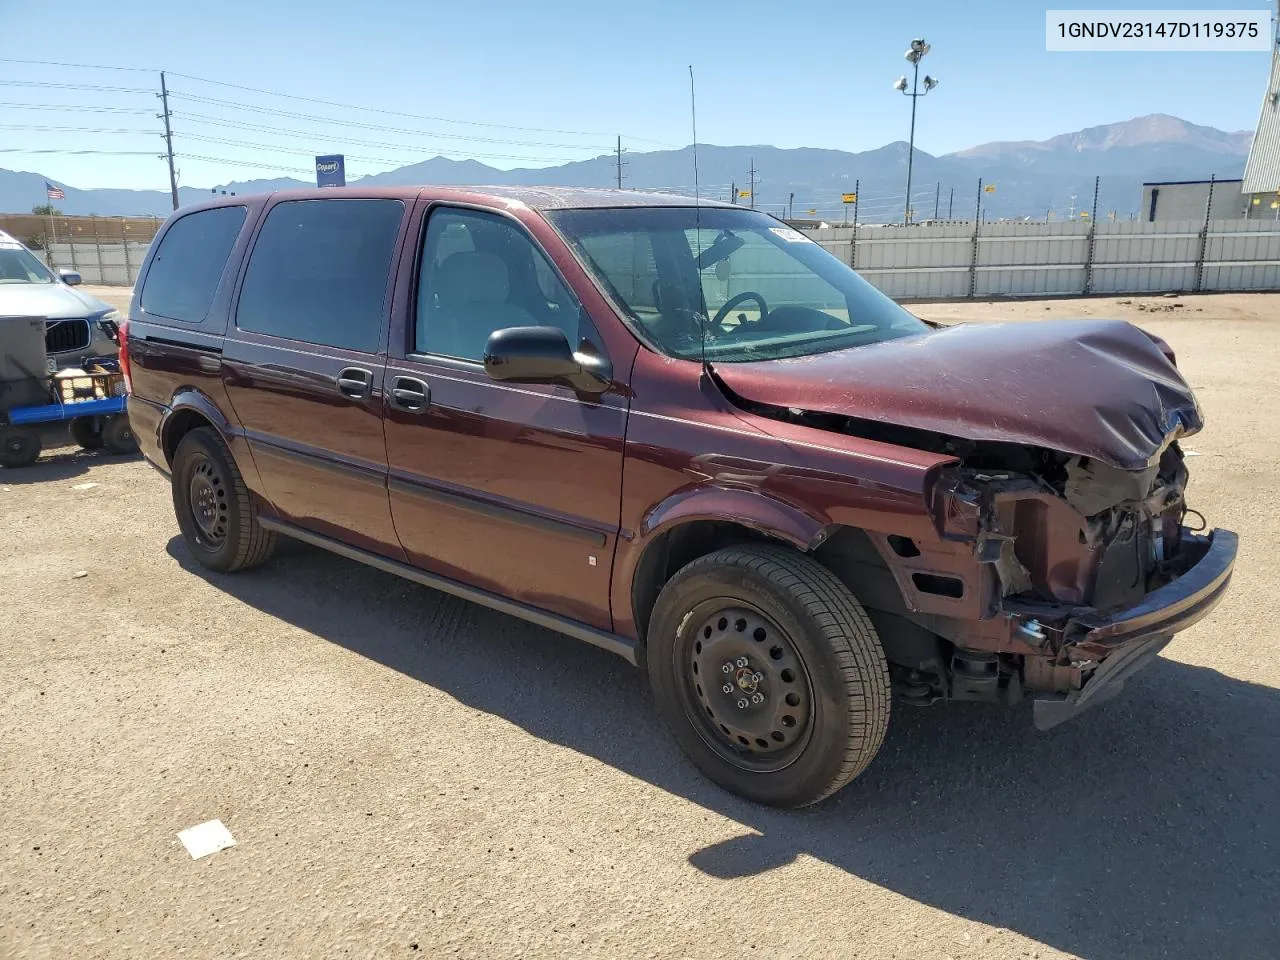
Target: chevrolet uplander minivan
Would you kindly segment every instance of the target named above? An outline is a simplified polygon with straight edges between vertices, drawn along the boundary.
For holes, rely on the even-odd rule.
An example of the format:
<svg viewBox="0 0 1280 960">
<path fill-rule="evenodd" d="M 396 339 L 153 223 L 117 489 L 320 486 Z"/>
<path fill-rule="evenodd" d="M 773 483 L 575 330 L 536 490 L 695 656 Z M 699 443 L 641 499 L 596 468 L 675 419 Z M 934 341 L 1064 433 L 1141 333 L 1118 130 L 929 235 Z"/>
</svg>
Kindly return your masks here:
<svg viewBox="0 0 1280 960">
<path fill-rule="evenodd" d="M 610 649 L 647 670 L 659 712 L 695 765 L 724 787 L 764 804 L 798 806 L 822 800 L 865 770 L 882 744 L 893 703 L 1032 700 L 1035 723 L 1048 728 L 1111 696 L 1176 633 L 1205 616 L 1227 589 L 1238 542 L 1230 531 L 1188 528 L 1187 473 L 1178 440 L 1202 428 L 1202 414 L 1165 343 L 1124 322 L 991 323 L 938 328 L 911 316 L 802 234 L 762 212 L 628 191 L 353 187 L 223 199 L 175 212 L 150 247 L 123 337 L 131 423 L 148 459 L 170 476 L 176 519 L 193 557 L 212 571 L 235 571 L 265 562 L 282 534 Z M 1107 738 L 1105 712 L 1087 721 Z"/>
</svg>

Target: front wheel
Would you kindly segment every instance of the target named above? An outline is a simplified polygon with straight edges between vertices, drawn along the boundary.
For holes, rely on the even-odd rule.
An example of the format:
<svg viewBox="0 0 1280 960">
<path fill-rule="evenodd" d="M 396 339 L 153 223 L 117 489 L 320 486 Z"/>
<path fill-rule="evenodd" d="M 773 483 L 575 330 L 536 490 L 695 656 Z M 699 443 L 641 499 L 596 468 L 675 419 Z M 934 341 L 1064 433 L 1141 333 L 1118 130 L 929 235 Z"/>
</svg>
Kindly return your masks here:
<svg viewBox="0 0 1280 960">
<path fill-rule="evenodd" d="M 680 745 L 704 774 L 725 788 L 755 802 L 781 807 L 800 807 L 821 801 L 851 781 L 872 761 L 884 738 L 890 713 L 890 684 L 886 660 L 875 630 L 858 601 L 830 571 L 796 551 L 773 546 L 745 545 L 722 549 L 686 565 L 662 588 L 647 633 L 648 671 L 659 711 Z"/>
</svg>

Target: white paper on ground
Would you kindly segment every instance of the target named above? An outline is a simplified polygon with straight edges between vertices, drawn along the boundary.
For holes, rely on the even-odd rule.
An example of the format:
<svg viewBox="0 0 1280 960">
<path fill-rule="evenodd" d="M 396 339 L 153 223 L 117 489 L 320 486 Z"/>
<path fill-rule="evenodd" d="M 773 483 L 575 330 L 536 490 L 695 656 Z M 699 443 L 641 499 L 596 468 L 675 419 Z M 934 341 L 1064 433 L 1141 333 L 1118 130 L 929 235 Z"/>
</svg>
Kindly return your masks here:
<svg viewBox="0 0 1280 960">
<path fill-rule="evenodd" d="M 86 482 L 79 484 L 73 485 L 72 489 L 79 491 L 91 489 L 100 485 L 96 482 Z"/>
<path fill-rule="evenodd" d="M 235 840 L 220 820 L 212 820 L 179 832 L 178 837 L 193 859 L 197 859 L 228 848 L 235 845 Z"/>
</svg>

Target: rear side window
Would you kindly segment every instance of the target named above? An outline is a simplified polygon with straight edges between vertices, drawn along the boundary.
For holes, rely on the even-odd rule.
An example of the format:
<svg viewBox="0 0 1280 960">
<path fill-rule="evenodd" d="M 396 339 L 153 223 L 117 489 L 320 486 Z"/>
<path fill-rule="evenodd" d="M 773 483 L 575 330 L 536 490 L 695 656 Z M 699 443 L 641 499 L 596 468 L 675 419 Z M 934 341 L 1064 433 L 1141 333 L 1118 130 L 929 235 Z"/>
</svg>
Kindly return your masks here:
<svg viewBox="0 0 1280 960">
<path fill-rule="evenodd" d="M 252 250 L 242 286 L 236 318 L 237 326 L 243 330 L 321 345 L 368 352 L 377 350 L 396 238 L 405 207 L 401 201 L 378 199 L 286 201 L 275 206 L 267 216 Z"/>
<path fill-rule="evenodd" d="M 164 233 L 148 271 L 141 296 L 142 309 L 149 314 L 181 321 L 196 323 L 203 321 L 209 311 L 221 277 L 246 217 L 246 207 L 228 206 L 191 213 L 175 221 Z"/>
</svg>

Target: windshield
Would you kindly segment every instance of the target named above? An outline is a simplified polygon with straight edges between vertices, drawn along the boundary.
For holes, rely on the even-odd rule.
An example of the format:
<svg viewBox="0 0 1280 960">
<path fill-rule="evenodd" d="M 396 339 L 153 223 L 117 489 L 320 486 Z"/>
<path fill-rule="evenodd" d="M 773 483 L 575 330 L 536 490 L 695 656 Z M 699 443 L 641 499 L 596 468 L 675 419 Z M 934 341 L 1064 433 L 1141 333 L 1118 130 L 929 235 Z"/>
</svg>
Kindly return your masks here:
<svg viewBox="0 0 1280 960">
<path fill-rule="evenodd" d="M 22 246 L 0 246 L 0 284 L 11 283 L 54 283 L 53 278 L 40 261 Z"/>
<path fill-rule="evenodd" d="M 647 337 L 666 353 L 685 359 L 700 359 L 704 351 L 708 360 L 737 362 L 795 357 L 867 344 L 926 332 L 929 328 L 812 241 L 780 221 L 754 211 L 709 207 L 649 207 L 548 211 L 548 217 Z"/>
</svg>

